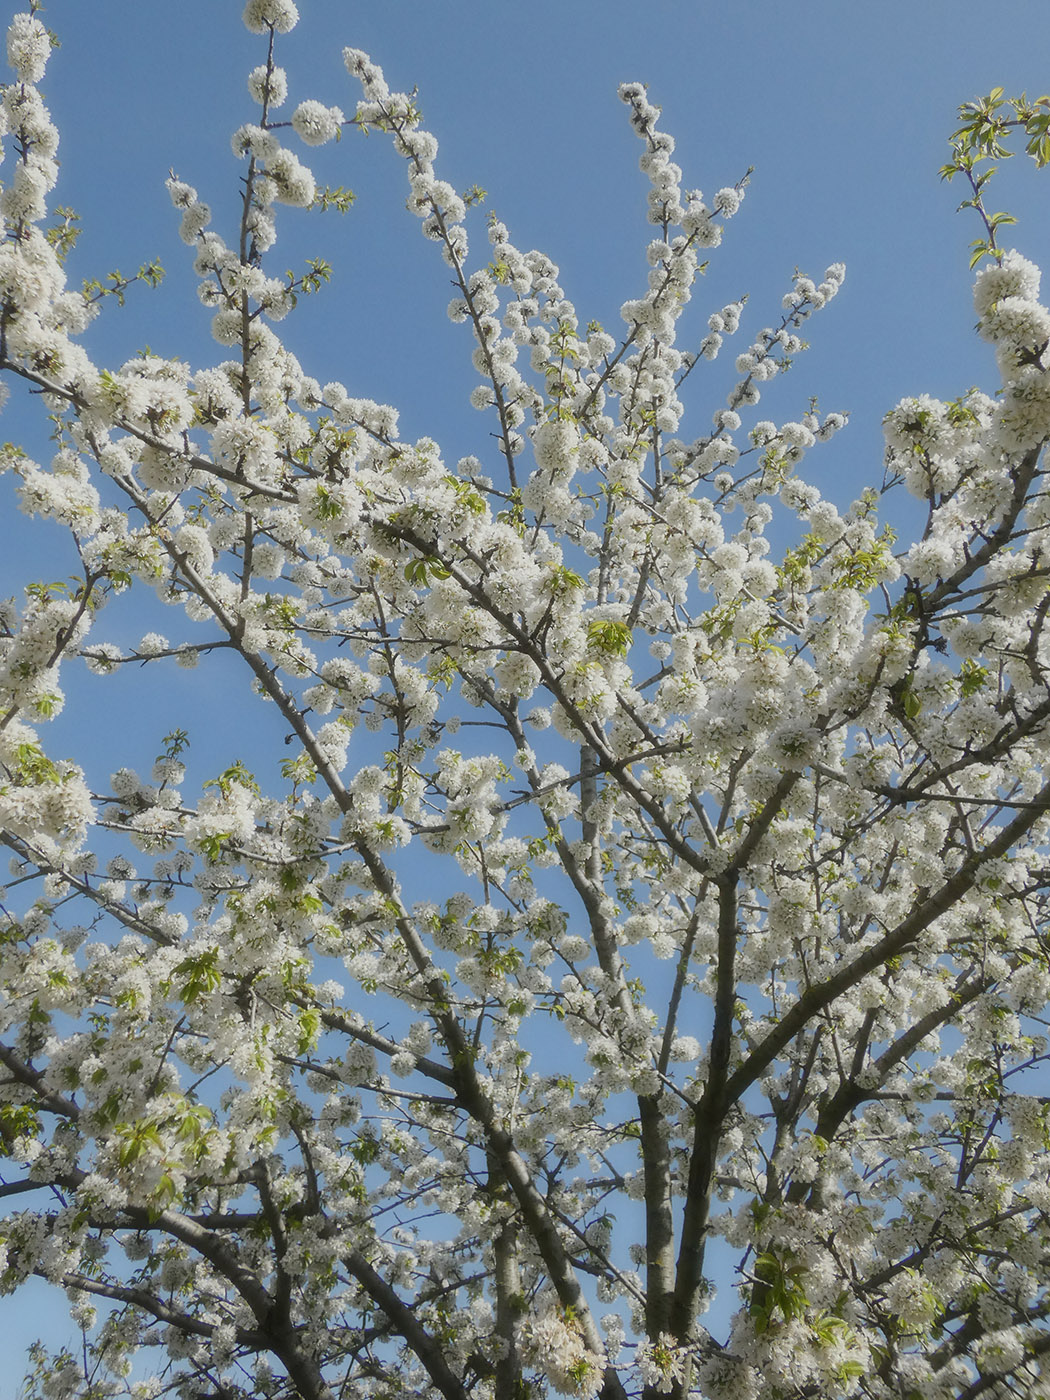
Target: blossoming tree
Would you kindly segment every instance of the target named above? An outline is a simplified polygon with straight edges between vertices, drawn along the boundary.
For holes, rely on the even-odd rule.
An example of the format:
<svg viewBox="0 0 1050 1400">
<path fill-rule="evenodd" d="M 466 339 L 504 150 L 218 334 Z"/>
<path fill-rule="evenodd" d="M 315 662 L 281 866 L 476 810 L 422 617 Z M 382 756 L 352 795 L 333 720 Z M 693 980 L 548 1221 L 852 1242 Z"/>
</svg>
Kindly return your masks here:
<svg viewBox="0 0 1050 1400">
<path fill-rule="evenodd" d="M 729 403 L 687 431 L 682 402 L 740 324 L 739 303 L 717 310 L 692 349 L 675 341 L 701 263 L 741 204 L 745 182 L 704 199 L 688 190 L 642 85 L 621 88 L 649 184 L 648 280 L 617 337 L 579 318 L 546 255 L 520 251 L 494 218 L 481 256 L 468 250 L 469 203 L 435 173 L 436 140 L 363 52 L 344 52 L 362 96 L 352 116 L 308 98 L 289 111 L 278 47 L 298 17 L 291 0 L 249 0 L 243 17 L 263 46 L 248 88 L 259 110 L 233 137 L 242 194 L 240 226 L 224 237 L 189 184 L 168 183 L 225 359 L 199 368 L 151 354 L 102 370 L 83 345 L 102 290 L 66 288 L 71 214 L 50 204 L 58 137 L 39 93 L 50 39 L 35 12 L 13 18 L 1 110 L 8 161 L 0 205 L 0 371 L 52 417 L 57 450 L 45 465 L 7 446 L 23 508 L 69 530 L 82 567 L 74 587 L 33 584 L 0 614 L 0 826 L 13 871 L 0 916 L 2 1288 L 39 1274 L 67 1293 L 86 1336 L 82 1356 L 37 1354 L 33 1392 L 54 1396 L 472 1397 L 694 1395 L 708 1400 L 1050 1396 L 1050 1098 L 1037 1092 L 1050 973 L 1046 925 L 1050 723 L 1050 503 L 1039 464 L 1050 433 L 1050 323 L 1034 266 L 996 243 L 1003 217 L 983 208 L 987 166 L 1017 127 L 1044 163 L 1050 104 L 991 98 L 966 108 L 950 165 L 984 224 L 975 308 L 1002 375 L 999 395 L 908 399 L 887 415 L 887 479 L 923 504 L 915 541 L 901 548 L 876 519 L 877 487 L 843 510 L 803 481 L 801 462 L 844 418 L 758 421 L 760 391 L 803 348 L 799 330 L 838 292 L 844 269 L 793 281 L 778 321 L 739 353 Z M 277 206 L 333 202 L 296 153 L 350 126 L 385 133 L 408 169 L 410 204 L 456 288 L 449 315 L 470 333 L 490 448 L 451 464 L 433 440 L 402 441 L 396 411 L 311 376 L 271 328 L 326 269 L 284 279 L 269 272 Z M 244 710 L 268 701 L 288 731 L 280 790 L 264 790 L 237 753 L 199 797 L 185 788 L 185 734 L 168 734 L 153 773 L 93 777 L 40 736 L 73 657 L 100 672 L 208 661 L 223 651 L 242 667 Z M 110 599 L 149 590 L 171 609 L 171 630 L 124 649 L 102 639 Z"/>
</svg>

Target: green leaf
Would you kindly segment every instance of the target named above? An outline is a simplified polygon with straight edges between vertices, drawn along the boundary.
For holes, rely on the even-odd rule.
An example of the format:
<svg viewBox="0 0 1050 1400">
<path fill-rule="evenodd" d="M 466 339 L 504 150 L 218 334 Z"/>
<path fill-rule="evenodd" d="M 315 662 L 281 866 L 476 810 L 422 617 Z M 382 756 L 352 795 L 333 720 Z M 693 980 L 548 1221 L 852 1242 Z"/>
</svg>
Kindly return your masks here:
<svg viewBox="0 0 1050 1400">
<path fill-rule="evenodd" d="M 258 783 L 241 759 L 237 759 L 232 765 L 225 770 L 218 778 L 206 780 L 203 785 L 205 790 L 211 787 L 218 787 L 223 799 L 229 796 L 232 786 L 235 782 L 257 796 L 260 791 Z M 228 839 L 228 833 L 224 839 Z"/>
<path fill-rule="evenodd" d="M 631 630 L 625 622 L 613 620 L 594 620 L 588 623 L 587 645 L 589 649 L 605 655 L 625 656 L 633 639 Z"/>
<path fill-rule="evenodd" d="M 327 186 L 317 192 L 309 208 L 323 210 L 334 209 L 341 214 L 347 213 L 355 201 L 355 195 L 353 191 L 341 186 L 333 187 Z"/>
<path fill-rule="evenodd" d="M 299 1014 L 299 1035 L 297 1043 L 297 1053 L 306 1054 L 316 1046 L 321 1030 L 321 1019 L 320 1014 L 315 1008 L 306 1008 Z"/>
<path fill-rule="evenodd" d="M 186 979 L 176 993 L 185 1005 L 191 1004 L 204 994 L 216 991 L 221 984 L 222 977 L 218 965 L 218 949 L 212 948 L 186 958 L 175 967 L 175 975 Z"/>
</svg>

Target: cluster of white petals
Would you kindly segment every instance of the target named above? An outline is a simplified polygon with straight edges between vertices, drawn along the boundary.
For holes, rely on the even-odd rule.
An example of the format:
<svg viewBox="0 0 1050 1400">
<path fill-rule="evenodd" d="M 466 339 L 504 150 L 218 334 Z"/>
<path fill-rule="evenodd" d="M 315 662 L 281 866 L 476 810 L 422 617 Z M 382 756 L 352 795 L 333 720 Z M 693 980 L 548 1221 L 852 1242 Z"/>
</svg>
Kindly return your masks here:
<svg viewBox="0 0 1050 1400">
<path fill-rule="evenodd" d="M 274 54 L 299 17 L 292 0 L 248 0 L 242 16 L 266 58 L 248 74 L 249 118 L 232 136 L 241 220 L 232 230 L 174 173 L 167 187 L 219 348 L 208 364 L 147 350 L 105 368 L 88 351 L 98 308 L 159 274 L 67 287 L 70 212 L 55 204 L 58 136 L 39 91 L 52 41 L 34 12 L 11 22 L 0 134 L 13 153 L 0 194 L 0 365 L 21 413 L 43 403 L 53 446 L 0 449 L 2 484 L 23 512 L 68 537 L 70 566 L 0 605 L 0 829 L 10 868 L 0 900 L 0 1291 L 39 1276 L 67 1291 L 85 1336 L 83 1356 L 40 1357 L 41 1394 L 329 1396 L 668 1395 L 677 1400 L 958 1400 L 1047 1394 L 1050 1115 L 1038 1081 L 1047 1059 L 1050 802 L 1050 499 L 1041 462 L 1050 436 L 1050 320 L 1033 263 L 994 249 L 973 290 L 980 336 L 995 350 L 996 393 L 906 397 L 885 416 L 885 487 L 834 500 L 802 475 L 848 420 L 811 402 L 759 418 L 760 395 L 804 352 L 803 327 L 838 296 L 845 268 L 795 275 L 766 326 L 743 298 L 695 307 L 700 274 L 742 209 L 749 173 L 705 198 L 686 179 L 644 85 L 619 89 L 641 150 L 649 236 L 617 327 L 606 330 L 568 299 L 558 266 L 443 178 L 414 93 L 395 92 L 361 49 L 342 53 L 359 95 L 348 124 L 386 136 L 407 170 L 407 204 L 453 283 L 448 315 L 474 370 L 470 454 L 453 461 L 431 437 L 404 437 L 399 412 L 294 355 L 277 332 L 329 270 L 285 271 L 271 256 L 284 206 L 337 204 L 291 147 L 337 140 L 348 122 L 340 106 L 294 96 Z M 142 739 L 116 692 L 168 667 L 173 694 L 199 680 L 200 724 Z M 129 749 L 103 768 L 93 733 L 79 762 L 63 756 L 64 707 Z M 902 486 L 919 502 L 917 528 L 904 540 L 878 518 L 883 495 Z M 703 398 L 733 336 L 730 381 Z M 130 1379 L 158 1347 L 160 1381 Z"/>
<path fill-rule="evenodd" d="M 296 5 L 290 0 L 248 0 L 243 12 L 243 22 L 251 32 L 261 34 L 270 31 L 283 34 L 288 32 L 298 23 L 299 15 Z"/>
</svg>

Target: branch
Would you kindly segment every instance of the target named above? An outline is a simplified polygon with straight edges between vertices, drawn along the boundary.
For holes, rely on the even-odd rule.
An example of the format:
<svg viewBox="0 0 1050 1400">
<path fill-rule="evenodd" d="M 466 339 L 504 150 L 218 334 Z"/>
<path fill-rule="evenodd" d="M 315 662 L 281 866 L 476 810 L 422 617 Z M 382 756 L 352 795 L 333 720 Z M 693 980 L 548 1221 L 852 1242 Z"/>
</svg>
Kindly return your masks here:
<svg viewBox="0 0 1050 1400">
<path fill-rule="evenodd" d="M 468 1391 L 449 1367 L 440 1345 L 422 1326 L 409 1305 L 404 1302 L 389 1283 L 368 1263 L 359 1251 L 354 1250 L 343 1260 L 348 1271 L 359 1282 L 373 1301 L 389 1319 L 396 1333 L 402 1337 L 427 1371 L 434 1385 L 447 1400 L 468 1400 Z"/>
<path fill-rule="evenodd" d="M 127 1304 L 148 1313 L 158 1321 L 166 1323 L 189 1335 L 211 1338 L 219 1324 L 203 1322 L 171 1306 L 145 1289 L 106 1283 L 92 1277 L 77 1273 L 67 1273 L 62 1276 L 62 1286 Z M 268 1349 L 267 1335 L 263 1332 L 235 1326 L 236 1339 L 239 1344 L 261 1350 Z M 43 1278 L 50 1278 L 44 1269 L 36 1269 L 34 1273 Z"/>
<path fill-rule="evenodd" d="M 746 1061 L 729 1079 L 726 1086 L 726 1102 L 736 1102 L 812 1018 L 865 976 L 905 949 L 938 917 L 949 910 L 972 889 L 986 863 L 1003 855 L 1050 809 L 1050 786 L 1048 782 L 1039 793 L 1035 809 L 1025 809 L 1003 829 L 984 851 L 970 858 L 936 892 L 919 905 L 895 928 L 824 982 L 811 985 L 751 1052 Z"/>
<path fill-rule="evenodd" d="M 718 1147 L 726 1106 L 731 1100 L 725 1089 L 732 1046 L 732 1023 L 736 999 L 736 959 L 738 934 L 736 873 L 718 878 L 719 908 L 715 1010 L 706 1087 L 695 1112 L 687 1193 L 682 1225 L 673 1306 L 673 1333 L 681 1344 L 691 1339 L 702 1283 L 706 1233 Z M 773 798 L 765 810 L 773 808 Z"/>
</svg>

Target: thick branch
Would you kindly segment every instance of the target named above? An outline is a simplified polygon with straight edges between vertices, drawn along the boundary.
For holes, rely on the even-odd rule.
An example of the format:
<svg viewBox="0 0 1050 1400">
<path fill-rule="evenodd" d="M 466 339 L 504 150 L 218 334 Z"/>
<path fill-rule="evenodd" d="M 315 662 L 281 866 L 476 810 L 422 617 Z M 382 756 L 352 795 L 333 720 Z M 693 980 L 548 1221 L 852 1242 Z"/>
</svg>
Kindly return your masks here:
<svg viewBox="0 0 1050 1400">
<path fill-rule="evenodd" d="M 410 1306 L 403 1301 L 393 1288 L 365 1259 L 359 1251 L 355 1250 L 344 1259 L 347 1269 L 389 1319 L 396 1332 L 404 1339 L 426 1370 L 436 1388 L 449 1400 L 467 1400 L 468 1392 L 449 1367 L 439 1343 L 428 1333 L 415 1316 Z"/>
<path fill-rule="evenodd" d="M 1039 792 L 1036 805 L 1019 813 L 986 848 L 968 859 L 939 889 L 920 904 L 890 932 L 824 981 L 811 985 L 751 1052 L 744 1063 L 732 1074 L 726 1085 L 726 1103 L 735 1102 L 761 1075 L 812 1018 L 867 975 L 907 948 L 936 919 L 949 910 L 973 888 L 987 863 L 1007 853 L 1050 809 L 1050 783 Z"/>
<path fill-rule="evenodd" d="M 716 995 L 707 1084 L 695 1112 L 689 1174 L 674 1295 L 673 1333 L 682 1343 L 690 1338 L 702 1285 L 705 1240 L 718 1147 L 726 1107 L 731 1101 L 725 1090 L 732 1045 L 732 1024 L 736 998 L 736 959 L 738 935 L 736 878 L 732 876 L 718 879 L 719 911 Z"/>
</svg>

